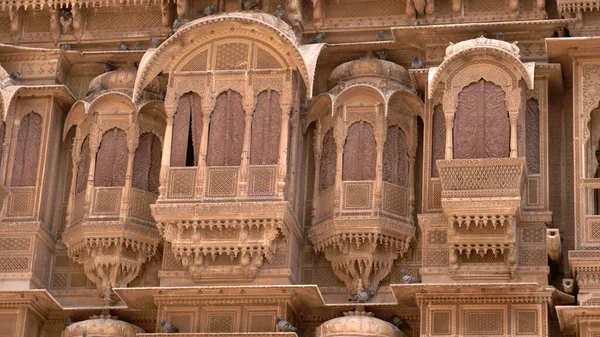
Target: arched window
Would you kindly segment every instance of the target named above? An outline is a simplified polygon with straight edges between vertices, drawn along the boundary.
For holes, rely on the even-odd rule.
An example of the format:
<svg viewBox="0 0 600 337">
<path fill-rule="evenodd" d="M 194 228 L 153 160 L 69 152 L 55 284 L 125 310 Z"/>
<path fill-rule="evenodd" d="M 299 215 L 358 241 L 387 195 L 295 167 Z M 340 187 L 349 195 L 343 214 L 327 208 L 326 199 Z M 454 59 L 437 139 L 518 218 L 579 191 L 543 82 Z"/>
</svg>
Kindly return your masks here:
<svg viewBox="0 0 600 337">
<path fill-rule="evenodd" d="M 397 126 L 392 126 L 388 128 L 386 138 L 383 155 L 383 181 L 400 186 L 407 187 L 408 185 L 408 162 L 407 139 L 405 133 Z"/>
<path fill-rule="evenodd" d="M 158 137 L 151 133 L 148 132 L 141 135 L 139 141 L 135 154 L 133 168 L 133 187 L 142 190 L 154 193 L 158 193 L 160 169 L 160 165 L 162 153 L 162 146 Z"/>
<path fill-rule="evenodd" d="M 322 191 L 334 185 L 335 181 L 335 175 L 337 159 L 335 143 L 332 128 L 325 135 L 323 141 L 323 145 L 321 155 L 321 159 L 319 171 L 319 190 Z"/>
<path fill-rule="evenodd" d="M 359 121 L 351 125 L 348 129 L 346 141 L 344 148 L 342 179 L 345 181 L 375 180 L 376 168 L 376 145 L 373 128 L 370 124 L 363 121 Z"/>
<path fill-rule="evenodd" d="M 90 161 L 90 152 L 89 137 L 86 137 L 83 142 L 81 146 L 80 156 L 79 158 L 77 175 L 76 182 L 76 187 L 75 194 L 77 195 L 82 192 L 86 190 L 89 171 Z"/>
<path fill-rule="evenodd" d="M 242 102 L 242 96 L 238 93 L 231 90 L 222 93 L 217 97 L 215 108 L 211 116 L 209 132 L 207 162 L 207 166 L 239 166 L 241 163 L 241 157 L 244 135 L 245 115 Z"/>
<path fill-rule="evenodd" d="M 279 102 L 280 97 L 278 92 L 273 91 L 265 91 L 258 94 L 256 108 L 253 116 L 252 123 L 251 144 L 250 165 L 273 165 L 278 163 L 281 122 L 281 108 Z"/>
<path fill-rule="evenodd" d="M 32 112 L 21 118 L 16 144 L 12 174 L 11 186 L 17 187 L 28 186 L 35 186 L 39 156 L 41 139 L 42 125 L 42 116 L 36 113 Z"/>
<path fill-rule="evenodd" d="M 116 128 L 114 128 L 104 133 L 99 149 L 97 153 L 96 161 L 94 185 L 98 187 L 124 186 L 127 166 L 128 151 L 127 146 L 127 138 L 125 132 Z"/>
<path fill-rule="evenodd" d="M 510 149 L 509 141 L 510 131 L 508 112 L 506 105 L 506 96 L 501 87 L 493 83 L 481 79 L 480 81 L 472 83 L 463 89 L 458 96 L 458 104 L 456 112 L 453 132 L 454 136 L 454 159 L 469 158 L 479 158 L 508 157 Z"/>
<path fill-rule="evenodd" d="M 188 93 L 180 97 L 173 123 L 173 134 L 171 156 L 171 166 L 175 167 L 190 166 L 196 166 L 198 163 L 198 159 L 201 136 L 203 125 L 201 99 L 196 93 Z"/>
<path fill-rule="evenodd" d="M 442 106 L 440 104 L 434 108 L 434 113 L 432 123 L 432 148 L 431 177 L 437 177 L 438 175 L 436 163 L 436 160 L 444 159 L 445 157 L 446 130 L 445 125 L 445 119 Z"/>
</svg>

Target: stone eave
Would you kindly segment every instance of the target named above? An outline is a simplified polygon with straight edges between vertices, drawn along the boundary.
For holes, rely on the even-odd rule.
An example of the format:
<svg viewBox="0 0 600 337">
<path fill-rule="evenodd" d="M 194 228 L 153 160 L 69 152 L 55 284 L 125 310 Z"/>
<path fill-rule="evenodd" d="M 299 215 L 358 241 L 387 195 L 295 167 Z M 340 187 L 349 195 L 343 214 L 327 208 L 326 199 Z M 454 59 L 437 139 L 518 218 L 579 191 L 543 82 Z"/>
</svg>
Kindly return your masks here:
<svg viewBox="0 0 600 337">
<path fill-rule="evenodd" d="M 0 308 L 20 308 L 27 307 L 32 309 L 42 316 L 47 316 L 52 311 L 63 309 L 60 305 L 46 289 L 32 289 L 30 290 L 4 290 L 0 291 Z"/>
<path fill-rule="evenodd" d="M 556 306 L 557 313 L 560 327 L 562 333 L 569 335 L 575 335 L 578 329 L 579 323 L 581 319 L 600 319 L 600 306 Z"/>
<path fill-rule="evenodd" d="M 127 288 L 114 288 L 113 290 L 127 305 L 131 309 L 144 309 L 136 307 L 135 300 L 144 297 L 152 297 L 155 303 L 170 301 L 182 301 L 198 303 L 223 302 L 231 303 L 237 301 L 246 301 L 250 303 L 261 301 L 290 301 L 297 305 L 299 310 L 306 309 L 324 307 L 325 303 L 318 286 L 314 285 L 263 285 L 259 286 L 205 286 L 183 287 L 161 287 Z"/>
<path fill-rule="evenodd" d="M 552 300 L 553 293 L 557 291 L 554 287 L 541 285 L 537 283 L 519 282 L 512 283 L 438 283 L 416 284 L 394 284 L 390 285 L 394 296 L 400 306 L 413 307 L 420 306 L 422 299 L 434 299 L 438 301 L 450 300 L 475 301 L 482 301 L 484 297 L 488 303 L 491 300 L 499 302 L 509 302 L 520 301 L 525 303 L 534 302 L 546 302 L 550 304 Z"/>
<path fill-rule="evenodd" d="M 551 20 L 504 21 L 498 22 L 474 23 L 431 25 L 410 26 L 394 27 L 391 28 L 395 42 L 411 45 L 415 45 L 414 41 L 423 41 L 425 38 L 448 39 L 458 35 L 470 35 L 472 39 L 479 36 L 485 31 L 491 38 L 495 37 L 495 33 L 503 33 L 506 40 L 512 41 L 511 37 L 514 36 L 520 38 L 534 39 L 547 37 L 549 32 L 553 32 L 562 27 L 578 22 L 578 19 L 555 19 Z"/>
<path fill-rule="evenodd" d="M 70 107 L 76 100 L 76 99 L 72 92 L 64 85 L 17 85 L 13 86 L 9 86 L 1 90 L 0 93 L 3 97 L 5 104 L 4 111 L 0 111 L 3 120 L 5 120 L 9 110 L 13 108 L 16 98 L 21 97 L 30 97 L 51 96 L 56 99 L 57 103 L 62 109 L 65 115 L 68 113 Z"/>
<path fill-rule="evenodd" d="M 564 77 L 568 83 L 571 82 L 573 67 L 573 58 L 600 59 L 599 55 L 600 47 L 600 37 L 562 37 L 560 38 L 546 38 L 545 41 L 547 55 L 550 62 L 560 63 Z"/>
</svg>

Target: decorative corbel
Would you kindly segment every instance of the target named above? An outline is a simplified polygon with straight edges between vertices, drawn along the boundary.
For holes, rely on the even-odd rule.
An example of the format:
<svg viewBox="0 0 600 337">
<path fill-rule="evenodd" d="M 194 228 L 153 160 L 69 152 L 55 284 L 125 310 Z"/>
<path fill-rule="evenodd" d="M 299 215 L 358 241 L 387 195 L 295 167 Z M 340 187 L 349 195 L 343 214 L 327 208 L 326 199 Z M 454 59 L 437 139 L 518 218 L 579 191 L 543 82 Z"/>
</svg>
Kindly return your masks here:
<svg viewBox="0 0 600 337">
<path fill-rule="evenodd" d="M 311 0 L 313 5 L 313 24 L 317 31 L 322 27 L 324 18 L 323 15 L 324 10 L 323 9 L 323 1 L 319 0 Z"/>
<path fill-rule="evenodd" d="M 59 24 L 59 21 L 60 13 L 58 9 L 54 9 L 50 7 L 49 9 L 50 17 L 50 31 L 52 39 L 55 45 L 57 45 L 61 34 L 61 28 Z M 61 24 L 62 24 L 63 20 L 61 16 L 60 20 Z"/>
<path fill-rule="evenodd" d="M 23 17 L 23 10 L 19 7 L 14 5 L 9 7 L 9 17 L 11 22 L 10 29 L 11 35 L 15 44 L 19 44 L 21 36 L 22 26 L 23 20 L 22 15 Z"/>
<path fill-rule="evenodd" d="M 72 18 L 73 22 L 72 23 L 73 33 L 75 36 L 78 42 L 82 40 L 81 39 L 83 35 L 83 11 L 81 7 L 81 4 L 74 3 L 71 9 Z"/>
<path fill-rule="evenodd" d="M 462 0 L 452 0 L 452 10 L 454 15 L 458 15 L 461 13 L 462 7 Z"/>
</svg>

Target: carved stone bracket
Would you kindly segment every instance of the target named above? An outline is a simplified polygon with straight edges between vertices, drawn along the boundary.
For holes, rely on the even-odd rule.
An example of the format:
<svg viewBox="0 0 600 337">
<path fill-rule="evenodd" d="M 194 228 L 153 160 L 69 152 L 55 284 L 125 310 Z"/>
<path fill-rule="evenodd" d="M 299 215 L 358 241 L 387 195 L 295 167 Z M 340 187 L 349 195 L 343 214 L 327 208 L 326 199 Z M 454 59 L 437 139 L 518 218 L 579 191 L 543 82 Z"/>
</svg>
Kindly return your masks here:
<svg viewBox="0 0 600 337">
<path fill-rule="evenodd" d="M 107 305 L 112 304 L 112 288 L 125 286 L 138 276 L 144 263 L 155 254 L 160 240 L 157 229 L 131 224 L 109 224 L 105 223 L 95 224 L 84 223 L 70 227 L 63 235 L 63 240 L 67 247 L 68 256 L 76 262 L 83 265 L 86 275 L 97 287 Z"/>
</svg>

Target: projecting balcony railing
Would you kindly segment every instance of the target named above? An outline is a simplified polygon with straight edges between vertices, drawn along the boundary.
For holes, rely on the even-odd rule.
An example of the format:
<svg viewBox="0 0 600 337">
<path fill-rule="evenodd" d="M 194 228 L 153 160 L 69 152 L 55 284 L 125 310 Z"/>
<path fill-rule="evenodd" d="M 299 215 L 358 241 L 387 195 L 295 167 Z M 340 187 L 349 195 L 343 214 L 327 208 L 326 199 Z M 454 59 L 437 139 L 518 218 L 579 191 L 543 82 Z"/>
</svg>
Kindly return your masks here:
<svg viewBox="0 0 600 337">
<path fill-rule="evenodd" d="M 10 218 L 26 218 L 34 216 L 35 191 L 35 187 L 10 187 L 8 193 L 8 200 L 7 205 L 6 216 Z"/>
<path fill-rule="evenodd" d="M 560 12 L 569 12 L 590 11 L 600 11 L 600 3 L 596 0 L 557 0 L 558 8 Z"/>
<path fill-rule="evenodd" d="M 168 178 L 166 185 L 166 193 L 163 200 L 167 202 L 180 201 L 190 201 L 198 199 L 215 200 L 239 200 L 243 199 L 256 200 L 272 199 L 276 198 L 277 178 L 277 165 L 252 165 L 248 167 L 247 188 L 245 197 L 240 189 L 240 167 L 236 166 L 218 166 L 206 167 L 203 180 L 198 178 L 198 167 L 169 167 Z M 204 191 L 203 198 L 196 194 L 198 185 L 200 185 Z"/>
</svg>

